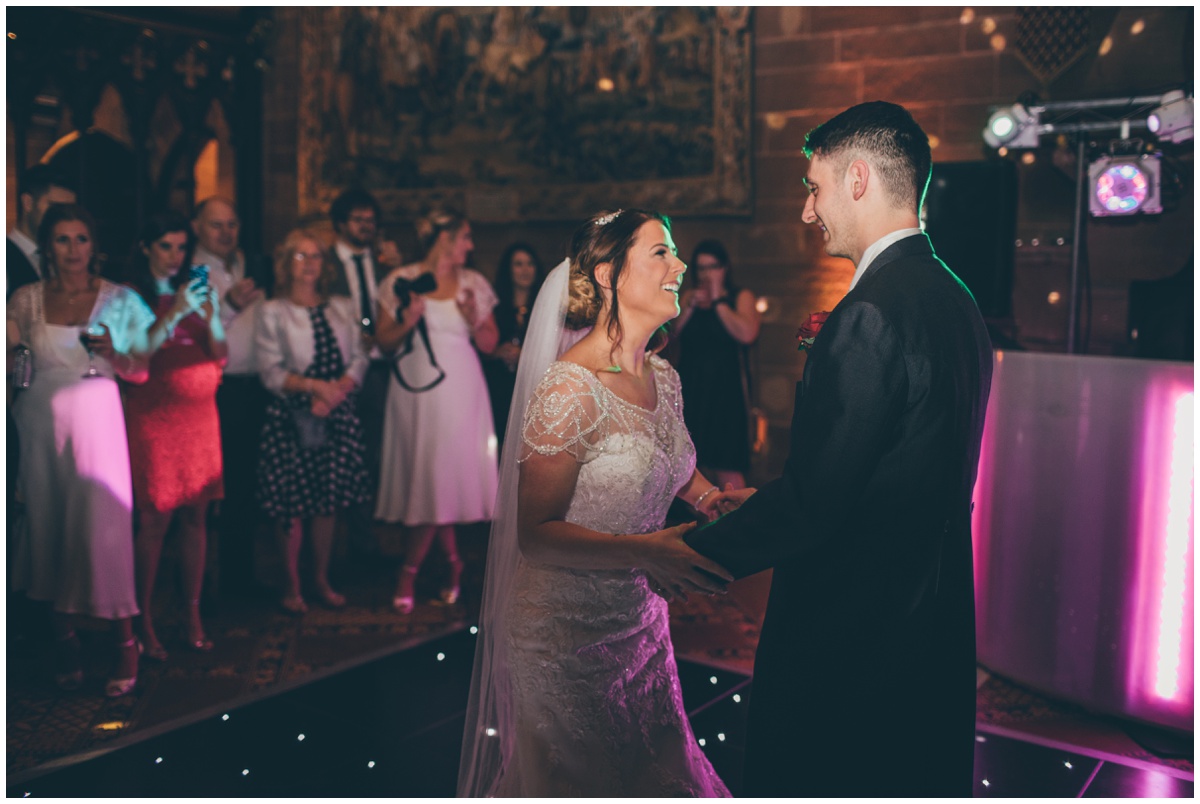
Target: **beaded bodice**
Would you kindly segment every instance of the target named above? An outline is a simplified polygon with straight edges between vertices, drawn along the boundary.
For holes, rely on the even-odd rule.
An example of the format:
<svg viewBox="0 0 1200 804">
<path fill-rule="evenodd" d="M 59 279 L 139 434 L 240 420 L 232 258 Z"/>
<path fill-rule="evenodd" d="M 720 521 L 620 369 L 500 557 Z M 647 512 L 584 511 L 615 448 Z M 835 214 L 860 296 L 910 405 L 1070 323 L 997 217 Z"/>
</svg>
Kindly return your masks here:
<svg viewBox="0 0 1200 804">
<path fill-rule="evenodd" d="M 683 405 L 678 375 L 666 361 L 654 355 L 648 359 L 656 382 L 657 405 L 650 411 L 619 398 L 588 370 L 572 362 L 554 362 L 548 369 L 526 409 L 523 431 L 523 445 L 519 460 L 524 461 L 534 454 L 553 455 L 567 450 L 582 466 L 566 520 L 605 533 L 643 533 L 660 529 L 673 498 L 691 476 L 695 466 L 695 452 L 683 421 Z"/>
</svg>

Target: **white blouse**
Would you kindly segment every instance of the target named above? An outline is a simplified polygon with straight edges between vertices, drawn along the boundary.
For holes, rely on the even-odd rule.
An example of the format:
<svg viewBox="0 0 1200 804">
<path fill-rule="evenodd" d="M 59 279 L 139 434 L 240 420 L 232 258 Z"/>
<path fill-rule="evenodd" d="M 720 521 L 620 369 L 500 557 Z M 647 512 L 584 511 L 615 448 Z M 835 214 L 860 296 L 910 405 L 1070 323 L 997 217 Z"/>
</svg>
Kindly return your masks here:
<svg viewBox="0 0 1200 804">
<path fill-rule="evenodd" d="M 261 304 L 257 309 L 255 332 L 255 357 L 259 375 L 264 386 L 273 393 L 282 396 L 284 383 L 289 373 L 302 375 L 313 362 L 315 350 L 315 338 L 308 308 L 296 304 L 286 299 L 271 299 Z M 359 317 L 350 298 L 334 296 L 330 299 L 325 309 L 325 316 L 331 327 L 340 348 L 347 374 L 360 386 L 368 365 L 368 357 L 363 347 Z"/>
</svg>

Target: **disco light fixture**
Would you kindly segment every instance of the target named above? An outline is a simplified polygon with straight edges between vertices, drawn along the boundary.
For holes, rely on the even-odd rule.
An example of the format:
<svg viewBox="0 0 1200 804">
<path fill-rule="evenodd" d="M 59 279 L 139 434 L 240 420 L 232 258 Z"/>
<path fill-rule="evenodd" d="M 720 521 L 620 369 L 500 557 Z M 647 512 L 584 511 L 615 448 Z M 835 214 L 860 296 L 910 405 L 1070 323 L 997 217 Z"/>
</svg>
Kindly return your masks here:
<svg viewBox="0 0 1200 804">
<path fill-rule="evenodd" d="M 1094 217 L 1123 216 L 1138 214 L 1157 214 L 1162 212 L 1160 189 L 1161 163 L 1159 153 L 1134 156 L 1103 156 L 1089 166 L 1089 211 Z"/>
<path fill-rule="evenodd" d="M 990 147 L 1027 148 L 1037 148 L 1039 140 L 1039 118 L 1037 112 L 1032 112 L 1020 103 L 996 110 L 990 118 L 983 134 L 984 139 Z"/>
<path fill-rule="evenodd" d="M 1176 90 L 1163 95 L 1161 103 L 1147 118 L 1147 127 L 1159 140 L 1177 143 L 1192 139 L 1194 135 L 1194 98 L 1186 97 L 1182 91 Z"/>
</svg>

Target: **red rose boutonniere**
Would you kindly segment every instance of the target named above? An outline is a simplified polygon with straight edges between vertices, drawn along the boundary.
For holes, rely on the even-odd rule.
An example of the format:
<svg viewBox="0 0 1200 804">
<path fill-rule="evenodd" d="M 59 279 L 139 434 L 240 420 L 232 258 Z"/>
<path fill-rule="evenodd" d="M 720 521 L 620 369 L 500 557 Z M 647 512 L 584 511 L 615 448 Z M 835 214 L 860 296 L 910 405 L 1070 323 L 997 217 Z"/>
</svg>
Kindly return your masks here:
<svg viewBox="0 0 1200 804">
<path fill-rule="evenodd" d="M 797 333 L 798 349 L 801 351 L 808 351 L 812 346 L 821 328 L 830 314 L 828 311 L 812 313 L 808 318 L 801 326 Z"/>
</svg>

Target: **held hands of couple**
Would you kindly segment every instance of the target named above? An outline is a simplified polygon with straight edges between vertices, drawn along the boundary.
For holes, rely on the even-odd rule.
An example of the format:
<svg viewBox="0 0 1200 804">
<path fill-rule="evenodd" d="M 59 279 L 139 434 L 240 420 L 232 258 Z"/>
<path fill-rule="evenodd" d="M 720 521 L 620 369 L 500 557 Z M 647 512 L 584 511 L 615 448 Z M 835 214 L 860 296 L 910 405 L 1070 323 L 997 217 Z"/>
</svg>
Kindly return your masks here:
<svg viewBox="0 0 1200 804">
<path fill-rule="evenodd" d="M 645 544 L 641 564 L 651 590 L 669 602 L 675 599 L 686 601 L 690 593 L 725 594 L 728 583 L 735 579 L 721 566 L 691 549 L 683 540 L 683 536 L 696 527 L 696 523 L 686 523 L 640 537 Z"/>
<path fill-rule="evenodd" d="M 753 488 L 735 489 L 731 483 L 727 483 L 723 489 L 713 486 L 701 494 L 693 504 L 694 509 L 709 522 L 740 507 L 751 496 L 757 491 Z"/>
<path fill-rule="evenodd" d="M 727 483 L 722 491 L 712 494 L 705 502 L 705 508 L 712 512 L 709 516 L 710 521 L 737 509 L 756 493 L 757 488 L 749 488 L 735 489 L 731 483 Z"/>
</svg>

